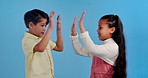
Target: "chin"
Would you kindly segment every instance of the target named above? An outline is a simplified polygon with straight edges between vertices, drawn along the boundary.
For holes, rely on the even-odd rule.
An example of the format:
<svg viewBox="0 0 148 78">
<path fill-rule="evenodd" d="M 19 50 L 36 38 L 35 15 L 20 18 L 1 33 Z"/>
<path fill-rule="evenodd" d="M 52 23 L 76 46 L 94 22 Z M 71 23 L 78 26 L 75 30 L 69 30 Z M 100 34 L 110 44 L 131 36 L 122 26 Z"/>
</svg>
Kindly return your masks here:
<svg viewBox="0 0 148 78">
<path fill-rule="evenodd" d="M 99 36 L 99 40 L 103 40 L 100 38 Z"/>
<path fill-rule="evenodd" d="M 99 38 L 99 40 L 104 41 L 104 39 Z"/>
<path fill-rule="evenodd" d="M 41 35 L 36 36 L 41 38 L 43 36 Z"/>
<path fill-rule="evenodd" d="M 103 40 L 101 39 L 99 38 L 99 40 Z"/>
<path fill-rule="evenodd" d="M 40 38 L 44 36 L 42 35 L 41 35 Z"/>
</svg>

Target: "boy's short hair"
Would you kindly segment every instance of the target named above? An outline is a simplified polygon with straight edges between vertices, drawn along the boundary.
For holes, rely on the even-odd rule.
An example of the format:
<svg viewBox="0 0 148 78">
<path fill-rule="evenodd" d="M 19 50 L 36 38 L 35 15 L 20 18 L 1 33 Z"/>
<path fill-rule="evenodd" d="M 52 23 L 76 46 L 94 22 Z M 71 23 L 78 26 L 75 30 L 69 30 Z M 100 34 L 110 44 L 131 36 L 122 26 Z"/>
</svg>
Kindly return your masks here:
<svg viewBox="0 0 148 78">
<path fill-rule="evenodd" d="M 35 25 L 39 22 L 41 22 L 39 21 L 43 18 L 47 19 L 46 25 L 47 25 L 49 20 L 49 16 L 44 12 L 40 10 L 36 9 L 33 9 L 33 10 L 26 12 L 24 16 L 24 21 L 27 28 L 29 28 L 28 24 L 30 23 L 28 22 L 33 22 L 34 25 L 35 23 Z"/>
</svg>

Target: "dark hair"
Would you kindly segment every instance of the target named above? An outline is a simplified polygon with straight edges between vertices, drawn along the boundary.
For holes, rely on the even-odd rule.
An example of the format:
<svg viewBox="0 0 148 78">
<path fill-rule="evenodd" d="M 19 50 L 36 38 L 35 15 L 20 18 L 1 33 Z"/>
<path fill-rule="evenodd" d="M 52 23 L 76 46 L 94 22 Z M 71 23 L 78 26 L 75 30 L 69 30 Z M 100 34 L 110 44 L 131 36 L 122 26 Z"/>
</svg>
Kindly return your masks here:
<svg viewBox="0 0 148 78">
<path fill-rule="evenodd" d="M 115 27 L 115 31 L 112 36 L 112 37 L 119 47 L 119 54 L 115 62 L 115 64 L 113 78 L 126 78 L 127 77 L 126 68 L 126 48 L 124 35 L 123 31 L 123 27 L 122 22 L 121 22 L 119 17 L 116 15 L 106 15 L 101 18 L 102 19 L 107 19 L 108 24 L 110 28 L 113 27 Z"/>
<path fill-rule="evenodd" d="M 42 18 L 48 19 L 47 20 L 46 25 L 47 25 L 49 20 L 49 16 L 44 12 L 40 10 L 36 9 L 33 9 L 33 10 L 26 12 L 24 16 L 24 21 L 27 28 L 29 28 L 28 24 L 30 23 L 28 22 L 33 22 L 34 25 L 35 23 L 35 25 L 39 22 L 40 22 Z"/>
</svg>

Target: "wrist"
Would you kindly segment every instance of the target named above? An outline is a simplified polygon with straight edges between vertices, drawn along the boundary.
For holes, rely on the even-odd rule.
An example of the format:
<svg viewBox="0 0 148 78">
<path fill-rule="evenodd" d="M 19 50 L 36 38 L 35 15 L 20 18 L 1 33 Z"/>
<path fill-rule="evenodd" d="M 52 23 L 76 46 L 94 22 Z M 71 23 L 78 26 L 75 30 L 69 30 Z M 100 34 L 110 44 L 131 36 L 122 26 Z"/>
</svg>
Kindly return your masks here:
<svg viewBox="0 0 148 78">
<path fill-rule="evenodd" d="M 71 36 L 76 36 L 78 34 L 76 33 L 72 33 Z"/>
<path fill-rule="evenodd" d="M 80 29 L 81 33 L 84 33 L 86 31 L 84 27 L 81 27 Z"/>
<path fill-rule="evenodd" d="M 54 23 L 49 23 L 49 26 L 54 26 Z"/>
<path fill-rule="evenodd" d="M 61 29 L 57 29 L 57 32 L 61 32 Z"/>
<path fill-rule="evenodd" d="M 57 21 L 57 24 L 60 24 L 60 21 Z"/>
</svg>

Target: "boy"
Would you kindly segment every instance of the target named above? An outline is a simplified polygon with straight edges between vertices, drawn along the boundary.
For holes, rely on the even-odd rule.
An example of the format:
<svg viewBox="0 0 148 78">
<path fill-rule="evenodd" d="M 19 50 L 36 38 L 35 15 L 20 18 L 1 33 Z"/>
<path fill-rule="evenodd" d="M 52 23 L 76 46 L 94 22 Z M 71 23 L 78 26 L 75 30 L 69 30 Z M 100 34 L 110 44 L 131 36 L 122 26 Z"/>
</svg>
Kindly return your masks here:
<svg viewBox="0 0 148 78">
<path fill-rule="evenodd" d="M 51 32 L 54 25 L 53 16 L 54 18 L 54 12 L 53 10 L 50 14 L 50 17 L 44 12 L 40 10 L 36 9 L 33 10 L 29 11 L 24 15 L 24 19 L 26 27 L 29 29 L 26 33 L 25 31 L 25 36 L 22 41 L 22 45 L 26 58 L 26 78 L 54 78 L 53 62 L 51 52 L 51 50 L 60 51 L 58 52 L 63 51 L 63 43 L 61 31 L 60 15 L 58 15 L 57 20 L 57 41 L 55 42 L 51 41 L 50 38 Z M 46 26 L 49 21 L 50 25 L 45 34 Z"/>
</svg>

